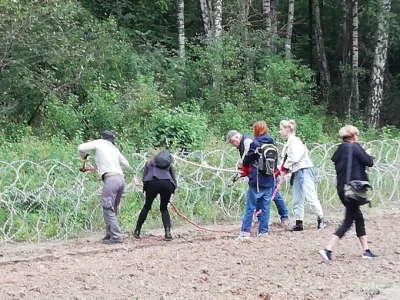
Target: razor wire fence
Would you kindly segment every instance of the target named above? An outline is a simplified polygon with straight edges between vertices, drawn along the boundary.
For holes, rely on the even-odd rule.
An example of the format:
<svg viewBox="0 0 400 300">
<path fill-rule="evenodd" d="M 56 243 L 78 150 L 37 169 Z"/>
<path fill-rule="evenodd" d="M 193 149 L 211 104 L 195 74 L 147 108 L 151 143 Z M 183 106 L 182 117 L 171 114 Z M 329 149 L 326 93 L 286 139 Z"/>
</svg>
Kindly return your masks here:
<svg viewBox="0 0 400 300">
<path fill-rule="evenodd" d="M 68 162 L 55 160 L 47 160 L 39 162 L 20 160 L 9 162 L 0 161 L 0 242 L 31 241 L 42 241 L 68 238 L 80 234 L 102 230 L 103 222 L 100 202 L 101 181 L 95 172 L 79 173 L 80 161 L 74 159 Z M 187 153 L 174 153 L 174 165 L 179 186 L 172 200 L 182 212 L 196 222 L 205 223 L 221 224 L 227 221 L 237 221 L 241 218 L 247 189 L 247 179 L 241 179 L 233 184 L 232 178 L 237 174 L 238 152 L 234 149 L 198 151 Z M 400 141 L 389 140 L 387 141 L 374 141 L 362 144 L 366 148 L 371 148 L 376 164 L 369 170 L 370 182 L 374 185 L 371 197 L 374 204 L 386 207 L 400 207 Z M 332 207 L 337 203 L 335 170 L 331 157 L 338 144 L 308 144 L 318 180 L 318 195 L 325 209 Z M 119 219 L 123 230 L 131 230 L 143 203 L 143 195 L 140 188 L 128 183 L 123 197 Z M 133 168 L 127 172 L 139 176 L 149 155 L 143 154 L 131 154 L 126 155 Z M 290 209 L 291 195 L 288 176 L 280 190 Z M 155 216 L 159 210 L 154 206 Z"/>
</svg>

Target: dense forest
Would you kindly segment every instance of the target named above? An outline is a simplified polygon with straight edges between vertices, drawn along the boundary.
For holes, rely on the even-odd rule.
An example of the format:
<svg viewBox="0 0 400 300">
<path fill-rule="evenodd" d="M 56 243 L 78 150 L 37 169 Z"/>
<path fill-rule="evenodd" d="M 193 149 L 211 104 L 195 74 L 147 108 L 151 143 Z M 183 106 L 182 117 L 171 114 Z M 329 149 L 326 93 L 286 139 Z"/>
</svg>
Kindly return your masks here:
<svg viewBox="0 0 400 300">
<path fill-rule="evenodd" d="M 47 139 L 57 136 L 66 140 L 95 138 L 105 128 L 116 131 L 120 140 L 129 141 L 139 149 L 151 146 L 162 146 L 165 142 L 189 150 L 203 147 L 204 141 L 222 141 L 228 129 L 248 130 L 256 119 L 266 119 L 274 136 L 280 120 L 284 118 L 297 119 L 300 136 L 306 140 L 323 142 L 335 138 L 339 127 L 350 121 L 372 137 L 399 137 L 400 80 L 400 1 L 382 0 L 199 0 L 192 1 L 176 0 L 77 0 L 0 0 L 0 125 L 1 141 L 16 142 L 27 135 Z"/>
</svg>

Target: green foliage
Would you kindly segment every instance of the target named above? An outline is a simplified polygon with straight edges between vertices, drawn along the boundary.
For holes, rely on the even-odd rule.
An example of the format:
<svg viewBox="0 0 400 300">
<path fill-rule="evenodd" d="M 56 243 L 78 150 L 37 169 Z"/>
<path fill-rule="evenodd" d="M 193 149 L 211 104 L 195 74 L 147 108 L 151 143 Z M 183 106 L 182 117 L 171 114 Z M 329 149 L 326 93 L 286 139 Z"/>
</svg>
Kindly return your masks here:
<svg viewBox="0 0 400 300">
<path fill-rule="evenodd" d="M 47 104 L 45 117 L 43 127 L 44 132 L 50 136 L 64 136 L 71 140 L 79 131 L 82 127 L 81 121 L 82 117 L 82 113 L 79 109 L 78 101 L 77 96 L 71 95 L 65 104 L 54 95 L 48 97 L 46 102 Z"/>
<path fill-rule="evenodd" d="M 199 148 L 206 133 L 207 125 L 207 118 L 200 111 L 198 107 L 192 106 L 190 109 L 186 106 L 169 109 L 160 109 L 155 111 L 150 121 L 149 138 L 151 145 L 164 148 L 169 146 L 173 149 L 177 149 L 191 151 Z"/>
</svg>

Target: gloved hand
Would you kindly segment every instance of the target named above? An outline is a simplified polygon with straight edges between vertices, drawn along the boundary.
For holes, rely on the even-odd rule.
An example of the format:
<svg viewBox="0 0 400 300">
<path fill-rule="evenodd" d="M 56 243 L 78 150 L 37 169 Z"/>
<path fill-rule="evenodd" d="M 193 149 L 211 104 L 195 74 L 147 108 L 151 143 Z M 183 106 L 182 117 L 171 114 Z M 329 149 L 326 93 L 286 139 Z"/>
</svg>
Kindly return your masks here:
<svg viewBox="0 0 400 300">
<path fill-rule="evenodd" d="M 240 168 L 241 171 L 240 176 L 241 177 L 245 177 L 249 175 L 251 171 L 252 167 L 250 166 L 247 167 L 243 165 Z"/>
<path fill-rule="evenodd" d="M 287 169 L 282 166 L 281 168 L 277 168 L 274 172 L 274 176 L 277 177 L 281 175 L 284 176 L 288 171 L 288 169 Z"/>
</svg>

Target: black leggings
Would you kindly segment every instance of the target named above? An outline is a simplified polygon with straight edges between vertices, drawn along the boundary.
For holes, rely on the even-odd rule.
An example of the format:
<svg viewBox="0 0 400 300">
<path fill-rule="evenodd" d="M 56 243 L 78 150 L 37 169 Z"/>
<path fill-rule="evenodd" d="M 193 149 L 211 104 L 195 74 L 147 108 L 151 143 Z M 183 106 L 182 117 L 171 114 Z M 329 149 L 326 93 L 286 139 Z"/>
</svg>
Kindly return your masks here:
<svg viewBox="0 0 400 300">
<path fill-rule="evenodd" d="M 365 225 L 364 218 L 359 206 L 357 205 L 346 204 L 344 200 L 344 192 L 338 190 L 338 194 L 340 199 L 345 206 L 346 208 L 345 214 L 345 218 L 343 222 L 340 227 L 339 227 L 335 233 L 335 235 L 341 238 L 345 235 L 345 233 L 349 230 L 353 223 L 354 220 L 355 224 L 355 225 L 357 237 L 360 237 L 366 235 Z"/>
<path fill-rule="evenodd" d="M 171 227 L 170 217 L 168 210 L 168 204 L 170 200 L 171 196 L 174 191 L 175 187 L 171 181 L 167 179 L 162 179 L 156 180 L 149 181 L 145 183 L 145 188 L 146 198 L 145 203 L 139 215 L 137 224 L 140 228 L 145 221 L 154 201 L 158 194 L 160 195 L 160 209 L 162 217 L 163 224 L 165 228 Z"/>
</svg>

